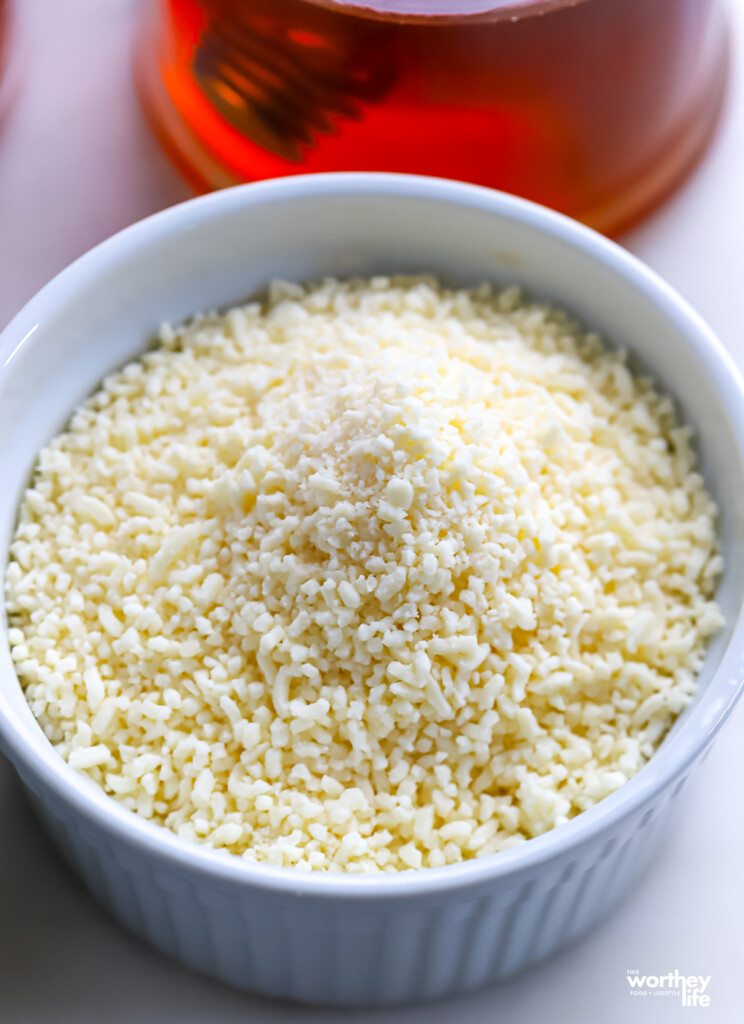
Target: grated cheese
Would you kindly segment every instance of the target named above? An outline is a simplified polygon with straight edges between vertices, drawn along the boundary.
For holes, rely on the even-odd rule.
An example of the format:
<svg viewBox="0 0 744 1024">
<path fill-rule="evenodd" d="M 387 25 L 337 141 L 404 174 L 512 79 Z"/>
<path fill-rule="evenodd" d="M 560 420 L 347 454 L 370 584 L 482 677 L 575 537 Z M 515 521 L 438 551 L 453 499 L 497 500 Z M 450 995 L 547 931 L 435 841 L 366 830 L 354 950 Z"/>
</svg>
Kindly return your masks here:
<svg viewBox="0 0 744 1024">
<path fill-rule="evenodd" d="M 315 870 L 392 871 L 442 865 L 500 851 L 563 823 L 612 792 L 641 768 L 693 694 L 707 639 L 722 625 L 713 590 L 721 569 L 713 505 L 696 470 L 689 429 L 676 423 L 672 403 L 559 311 L 525 301 L 516 290 L 447 291 L 430 279 L 375 279 L 365 282 L 272 286 L 269 299 L 163 331 L 158 348 L 114 374 L 73 416 L 67 430 L 45 447 L 22 505 L 6 582 L 14 659 L 32 711 L 61 755 L 131 810 L 193 840 L 254 860 Z"/>
</svg>

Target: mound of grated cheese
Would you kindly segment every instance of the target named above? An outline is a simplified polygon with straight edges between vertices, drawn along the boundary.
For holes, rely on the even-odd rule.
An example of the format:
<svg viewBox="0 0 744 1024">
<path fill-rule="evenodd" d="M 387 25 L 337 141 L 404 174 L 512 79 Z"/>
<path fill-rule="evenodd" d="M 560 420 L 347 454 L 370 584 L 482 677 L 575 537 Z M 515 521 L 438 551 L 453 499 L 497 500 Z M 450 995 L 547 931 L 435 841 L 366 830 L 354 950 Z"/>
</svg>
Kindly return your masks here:
<svg viewBox="0 0 744 1024">
<path fill-rule="evenodd" d="M 525 301 L 516 290 L 447 291 L 431 279 L 376 279 L 306 288 L 276 283 L 266 300 L 162 332 L 159 347 L 108 378 L 44 451 L 22 505 L 6 580 L 12 650 L 30 706 L 59 753 L 125 806 L 191 840 L 270 864 L 358 872 L 439 866 L 499 851 L 563 823 L 615 790 L 642 767 L 693 693 L 707 639 L 723 622 L 712 596 L 721 567 L 713 505 L 695 468 L 689 429 L 676 423 L 672 403 L 561 312 Z"/>
</svg>

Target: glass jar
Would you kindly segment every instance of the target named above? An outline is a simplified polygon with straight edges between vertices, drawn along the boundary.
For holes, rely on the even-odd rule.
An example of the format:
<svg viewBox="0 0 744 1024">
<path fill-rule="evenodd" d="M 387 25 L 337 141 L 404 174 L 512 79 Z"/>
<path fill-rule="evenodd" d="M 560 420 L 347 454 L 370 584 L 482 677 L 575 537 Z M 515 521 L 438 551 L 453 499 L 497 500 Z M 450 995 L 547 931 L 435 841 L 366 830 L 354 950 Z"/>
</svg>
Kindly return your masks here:
<svg viewBox="0 0 744 1024">
<path fill-rule="evenodd" d="M 0 124 L 1 124 L 9 108 L 16 89 L 18 76 L 16 43 L 12 36 L 12 12 L 10 6 L 10 0 L 0 0 Z"/>
<path fill-rule="evenodd" d="M 701 154 L 711 134 L 724 94 L 728 60 L 727 20 L 721 0 L 403 0 L 372 0 L 365 6 L 331 0 L 149 0 L 137 50 L 138 81 L 148 111 L 164 144 L 199 189 L 288 174 L 334 170 L 402 171 L 456 178 L 502 189 L 543 203 L 614 234 L 643 215 L 673 188 Z"/>
</svg>

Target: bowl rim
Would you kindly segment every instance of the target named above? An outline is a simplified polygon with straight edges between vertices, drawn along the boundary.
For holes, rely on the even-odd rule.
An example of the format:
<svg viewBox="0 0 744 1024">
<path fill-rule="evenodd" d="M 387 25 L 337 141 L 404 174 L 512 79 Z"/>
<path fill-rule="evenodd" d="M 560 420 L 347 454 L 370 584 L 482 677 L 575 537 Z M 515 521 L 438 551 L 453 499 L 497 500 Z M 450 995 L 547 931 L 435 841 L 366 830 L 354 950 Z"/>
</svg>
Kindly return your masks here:
<svg viewBox="0 0 744 1024">
<path fill-rule="evenodd" d="M 731 636 L 706 689 L 705 700 L 715 706 L 705 720 L 689 719 L 688 728 L 671 737 L 641 770 L 609 796 L 561 826 L 500 853 L 447 866 L 394 873 L 353 874 L 306 871 L 254 862 L 189 841 L 123 807 L 90 779 L 73 770 L 55 750 L 38 725 L 30 730 L 5 699 L 4 685 L 0 680 L 0 741 L 23 778 L 32 777 L 91 823 L 138 852 L 155 857 L 172 869 L 208 876 L 214 881 L 300 897 L 354 899 L 420 896 L 430 892 L 447 892 L 520 875 L 601 837 L 607 829 L 643 808 L 684 773 L 710 743 L 744 690 L 744 661 L 741 638 L 744 633 L 744 608 L 740 608 Z M 686 343 L 704 359 L 708 373 L 727 409 L 738 444 L 739 456 L 744 461 L 744 383 L 733 360 L 714 333 L 688 303 L 656 273 L 616 243 L 573 220 L 537 204 L 487 188 L 438 178 L 372 172 L 338 172 L 294 176 L 241 185 L 195 198 L 160 211 L 120 231 L 81 256 L 44 286 L 0 333 L 0 372 L 6 373 L 20 347 L 31 344 L 39 323 L 75 300 L 77 290 L 141 248 L 163 238 L 192 230 L 217 215 L 259 204 L 317 197 L 416 198 L 473 209 L 523 224 L 578 250 L 619 277 L 653 304 Z M 7 625 L 3 617 L 0 633 L 7 644 Z M 20 685 L 14 671 L 9 685 Z"/>
</svg>

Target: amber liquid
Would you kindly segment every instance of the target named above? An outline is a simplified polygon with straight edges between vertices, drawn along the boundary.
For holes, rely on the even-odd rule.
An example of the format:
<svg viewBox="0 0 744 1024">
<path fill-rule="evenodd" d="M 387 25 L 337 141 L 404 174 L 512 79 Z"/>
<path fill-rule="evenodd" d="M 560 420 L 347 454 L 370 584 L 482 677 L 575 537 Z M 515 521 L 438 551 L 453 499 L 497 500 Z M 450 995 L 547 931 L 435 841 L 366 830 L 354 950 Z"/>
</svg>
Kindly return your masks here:
<svg viewBox="0 0 744 1024">
<path fill-rule="evenodd" d="M 11 43 L 10 32 L 10 12 L 8 3 L 4 0 L 0 0 L 0 125 L 10 104 L 12 83 L 8 84 L 8 69 Z"/>
<path fill-rule="evenodd" d="M 486 13 L 462 15 L 474 3 L 418 3 L 418 9 L 438 10 L 436 17 L 411 13 L 417 0 L 387 0 L 399 13 L 307 0 L 158 0 L 140 47 L 140 80 L 162 136 L 189 175 L 201 188 L 296 173 L 336 170 L 406 171 L 461 179 L 519 194 L 580 218 L 604 230 L 617 231 L 658 200 L 694 161 L 708 139 L 723 93 L 727 48 L 725 18 L 718 0 L 549 0 L 503 4 Z"/>
</svg>

